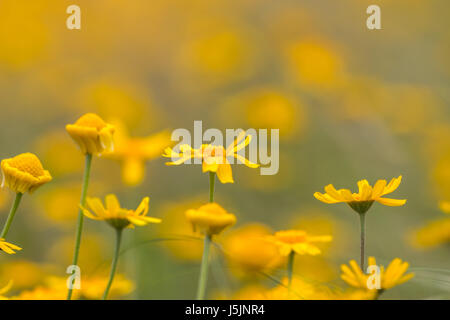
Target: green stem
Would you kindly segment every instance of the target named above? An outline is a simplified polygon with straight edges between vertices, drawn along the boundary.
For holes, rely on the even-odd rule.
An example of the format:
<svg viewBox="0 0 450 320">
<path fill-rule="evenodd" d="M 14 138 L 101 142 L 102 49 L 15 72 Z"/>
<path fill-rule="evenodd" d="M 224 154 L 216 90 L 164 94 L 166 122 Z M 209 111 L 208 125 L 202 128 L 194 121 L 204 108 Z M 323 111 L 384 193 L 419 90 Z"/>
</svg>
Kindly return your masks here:
<svg viewBox="0 0 450 320">
<path fill-rule="evenodd" d="M 295 253 L 294 251 L 291 251 L 288 257 L 287 269 L 288 279 L 288 288 L 290 291 L 291 287 L 293 274 L 293 270 Z"/>
<path fill-rule="evenodd" d="M 197 300 L 204 300 L 208 275 L 209 263 L 209 254 L 211 241 L 211 237 L 210 235 L 206 235 L 204 240 L 204 244 L 203 255 L 201 264 L 200 275 L 198 285 L 197 296 Z"/>
<path fill-rule="evenodd" d="M 17 193 L 15 199 L 15 200 L 8 216 L 7 220 L 1 233 L 0 238 L 6 238 L 6 236 L 9 230 L 13 220 L 21 201 L 23 194 L 21 193 Z"/>
<path fill-rule="evenodd" d="M 209 199 L 210 202 L 214 202 L 214 197 L 215 181 L 215 172 L 209 172 L 210 180 L 210 195 Z"/>
<path fill-rule="evenodd" d="M 365 268 L 364 270 L 365 264 L 365 228 L 366 230 L 365 223 L 365 213 L 361 213 L 363 214 L 360 214 L 360 239 L 360 264 L 362 272 L 365 273 Z"/>
<path fill-rule="evenodd" d="M 78 213 L 77 227 L 76 232 L 76 237 L 74 253 L 72 265 L 77 265 L 81 242 L 82 231 L 84 218 L 83 211 L 81 207 L 85 207 L 87 192 L 89 184 L 89 180 L 90 176 L 92 159 L 92 154 L 87 154 L 85 158 L 85 169 L 84 173 L 82 189 L 80 203 L 80 207 Z M 72 288 L 69 288 L 67 298 L 67 300 L 71 300 L 72 294 Z"/>
<path fill-rule="evenodd" d="M 116 269 L 119 256 L 120 247 L 122 235 L 122 229 L 117 228 L 119 229 L 116 229 L 116 241 L 114 255 L 111 267 L 109 280 L 102 299 L 106 300 L 113 282 L 114 277 Z"/>
</svg>

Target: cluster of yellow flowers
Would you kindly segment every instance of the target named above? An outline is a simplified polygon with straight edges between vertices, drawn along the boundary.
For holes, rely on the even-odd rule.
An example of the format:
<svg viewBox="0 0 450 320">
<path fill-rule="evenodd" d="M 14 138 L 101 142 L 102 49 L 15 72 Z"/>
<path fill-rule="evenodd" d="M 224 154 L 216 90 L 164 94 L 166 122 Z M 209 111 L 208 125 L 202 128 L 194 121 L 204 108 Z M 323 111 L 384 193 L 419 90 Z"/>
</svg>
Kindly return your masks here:
<svg viewBox="0 0 450 320">
<path fill-rule="evenodd" d="M 401 182 L 401 176 L 390 181 L 380 180 L 372 187 L 367 180 L 358 181 L 359 193 L 353 193 L 347 189 L 336 190 L 331 184 L 325 187 L 325 194 L 317 192 L 313 195 L 319 200 L 328 204 L 346 202 L 361 218 L 361 259 L 359 267 L 354 259 L 347 265 L 341 266 L 343 280 L 357 291 L 330 292 L 322 286 L 305 282 L 294 270 L 295 256 L 319 256 L 322 252 L 321 244 L 333 241 L 332 235 L 312 235 L 305 231 L 296 229 L 273 232 L 261 225 L 254 225 L 228 236 L 224 252 L 238 269 L 245 269 L 246 274 L 255 274 L 269 272 L 283 264 L 287 266 L 287 276 L 280 281 L 278 287 L 267 289 L 248 290 L 236 297 L 267 299 L 296 299 L 300 298 L 319 299 L 376 299 L 383 291 L 410 280 L 414 274 L 406 274 L 409 265 L 398 258 L 394 259 L 385 270 L 382 266 L 378 268 L 374 257 L 368 259 L 369 271 L 364 270 L 365 254 L 365 216 L 375 201 L 390 206 L 402 206 L 407 201 L 382 197 L 397 189 Z M 99 198 L 88 197 L 92 158 L 103 154 L 116 158 L 114 138 L 116 126 L 107 123 L 97 115 L 88 112 L 73 124 L 65 126 L 67 131 L 76 143 L 86 159 L 76 231 L 73 265 L 78 264 L 84 218 L 107 222 L 116 232 L 115 248 L 109 279 L 84 279 L 91 284 L 80 292 L 75 292 L 76 297 L 99 297 L 99 286 L 105 287 L 102 299 L 107 299 L 112 288 L 122 283 L 125 291 L 130 291 L 131 286 L 119 275 L 114 283 L 123 230 L 154 223 L 162 223 L 161 219 L 148 216 L 150 198 L 145 196 L 135 211 L 123 208 L 115 195 L 107 194 L 104 204 Z M 196 208 L 187 209 L 184 216 L 195 232 L 199 232 L 205 240 L 198 284 L 197 299 L 204 299 L 206 294 L 211 245 L 219 234 L 237 222 L 236 216 L 214 201 L 216 175 L 220 183 L 234 183 L 231 166 L 226 157 L 234 157 L 249 168 L 260 167 L 237 153 L 251 143 L 251 137 L 243 131 L 227 149 L 221 146 L 203 145 L 198 150 L 186 145 L 181 146 L 179 154 L 167 146 L 162 155 L 174 159 L 166 165 L 180 165 L 193 158 L 201 159 L 202 171 L 209 173 L 209 201 Z M 8 254 L 13 254 L 22 248 L 5 240 L 24 193 L 31 193 L 53 179 L 35 154 L 25 153 L 1 162 L 3 185 L 15 192 L 16 197 L 0 237 L 0 250 Z M 47 287 L 38 287 L 33 291 L 24 291 L 18 298 L 31 299 L 37 297 L 55 297 L 65 290 L 63 279 L 49 277 Z M 155 152 L 143 147 L 131 155 L 123 145 L 118 150 L 118 155 L 128 155 L 131 163 Z M 11 288 L 11 283 L 0 291 L 0 299 Z M 67 299 L 73 299 L 73 286 L 68 286 Z M 137 176 L 126 175 L 131 184 L 140 180 Z M 137 138 L 131 143 L 140 147 L 146 144 Z"/>
</svg>

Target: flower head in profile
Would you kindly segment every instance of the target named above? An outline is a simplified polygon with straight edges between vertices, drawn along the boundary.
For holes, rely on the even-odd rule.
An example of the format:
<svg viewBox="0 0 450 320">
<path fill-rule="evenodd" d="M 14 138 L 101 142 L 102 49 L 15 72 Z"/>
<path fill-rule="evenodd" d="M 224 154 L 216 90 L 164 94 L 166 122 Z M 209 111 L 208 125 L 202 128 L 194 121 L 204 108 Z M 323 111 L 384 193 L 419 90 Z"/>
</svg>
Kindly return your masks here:
<svg viewBox="0 0 450 320">
<path fill-rule="evenodd" d="M 87 113 L 77 120 L 74 124 L 70 124 L 66 126 L 66 130 L 72 138 L 79 146 L 83 154 L 99 155 L 106 151 L 113 151 L 114 148 L 113 137 L 115 130 L 114 126 L 108 124 L 96 114 L 91 113 Z"/>
<path fill-rule="evenodd" d="M 1 165 L 2 174 L 3 176 L 2 187 L 6 186 L 16 193 L 32 193 L 42 185 L 53 180 L 48 170 L 45 170 L 37 156 L 31 153 L 24 153 L 12 158 L 2 160 Z"/>
<path fill-rule="evenodd" d="M 228 212 L 217 203 L 209 203 L 202 206 L 197 209 L 191 209 L 187 210 L 185 214 L 187 219 L 193 227 L 194 231 L 198 230 L 203 233 L 210 236 L 221 233 L 224 229 L 235 224 L 236 222 L 236 218 L 234 214 Z"/>
<path fill-rule="evenodd" d="M 292 252 L 302 255 L 317 255 L 321 253 L 321 250 L 313 243 L 328 242 L 332 241 L 332 236 L 327 235 L 319 236 L 312 236 L 308 234 L 302 230 L 287 230 L 283 231 L 278 231 L 272 236 L 267 237 L 267 240 L 275 244 L 279 247 L 279 251 L 282 256 L 288 256 Z"/>
<path fill-rule="evenodd" d="M 166 148 L 163 154 L 164 157 L 171 158 L 173 162 L 167 162 L 166 165 L 180 165 L 192 159 L 202 159 L 202 172 L 212 172 L 216 173 L 218 178 L 221 183 L 234 183 L 232 173 L 231 164 L 228 159 L 232 157 L 236 159 L 240 162 L 251 168 L 258 168 L 260 164 L 253 163 L 240 154 L 238 153 L 251 143 L 252 135 L 247 135 L 245 131 L 241 131 L 236 140 L 225 149 L 223 146 L 217 146 L 209 144 L 203 144 L 200 149 L 195 149 L 186 144 L 180 146 L 180 152 L 178 153 L 171 148 Z"/>
<path fill-rule="evenodd" d="M 9 254 L 13 254 L 17 253 L 14 251 L 19 251 L 23 249 L 13 244 L 6 242 L 5 239 L 1 238 L 0 239 L 0 251 L 3 251 Z"/>
<path fill-rule="evenodd" d="M 405 204 L 406 200 L 393 199 L 389 198 L 384 198 L 383 196 L 393 192 L 397 189 L 401 182 L 402 176 L 397 177 L 399 178 L 393 178 L 388 184 L 386 180 L 378 180 L 373 187 L 369 183 L 367 180 L 362 180 L 358 181 L 359 193 L 353 193 L 347 189 L 342 189 L 336 190 L 332 184 L 327 185 L 325 188 L 325 193 L 323 194 L 319 192 L 314 193 L 314 197 L 320 201 L 329 204 L 339 203 L 342 202 L 346 203 L 354 210 L 360 214 L 363 214 L 367 212 L 375 201 L 388 206 L 401 206 Z"/>
<path fill-rule="evenodd" d="M 167 131 L 162 131 L 146 137 L 130 137 L 127 130 L 123 124 L 114 122 L 114 125 L 116 129 L 115 138 L 114 137 L 115 143 L 114 151 L 105 153 L 105 156 L 112 159 L 119 160 L 122 166 L 122 179 L 127 185 L 134 186 L 142 183 L 145 176 L 145 165 L 146 161 L 154 159 L 160 156 L 164 149 L 170 142 L 170 133 Z"/>
<path fill-rule="evenodd" d="M 385 270 L 383 266 L 379 266 L 379 281 L 377 284 L 377 276 L 374 272 L 371 274 L 365 274 L 360 268 L 355 260 L 351 260 L 348 266 L 344 264 L 340 266 L 342 273 L 341 278 L 352 287 L 371 290 L 385 290 L 390 289 L 407 281 L 414 277 L 413 273 L 406 274 L 409 264 L 396 257 Z M 369 268 L 377 265 L 374 257 L 369 257 L 368 261 L 369 263 Z"/>
<path fill-rule="evenodd" d="M 105 221 L 115 228 L 117 229 L 130 228 L 134 228 L 134 226 L 143 226 L 152 223 L 160 223 L 161 219 L 150 217 L 147 216 L 149 205 L 149 197 L 144 198 L 136 210 L 132 210 L 121 208 L 120 204 L 116 196 L 112 194 L 106 195 L 105 201 L 106 207 L 104 206 L 99 198 L 86 198 L 87 206 L 90 210 L 83 208 L 83 212 L 85 216 L 91 219 Z"/>
</svg>

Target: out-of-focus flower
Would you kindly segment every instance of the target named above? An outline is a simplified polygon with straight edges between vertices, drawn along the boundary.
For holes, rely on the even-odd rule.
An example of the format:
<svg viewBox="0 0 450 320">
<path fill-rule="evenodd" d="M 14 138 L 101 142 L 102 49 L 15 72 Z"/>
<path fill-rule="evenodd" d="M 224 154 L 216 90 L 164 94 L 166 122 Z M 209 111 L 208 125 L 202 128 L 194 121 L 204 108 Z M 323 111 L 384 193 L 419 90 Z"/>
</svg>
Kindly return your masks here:
<svg viewBox="0 0 450 320">
<path fill-rule="evenodd" d="M 408 281 L 415 276 L 413 273 L 405 274 L 409 266 L 409 263 L 405 262 L 398 258 L 394 258 L 385 271 L 383 266 L 379 266 L 380 288 L 376 290 L 387 290 Z M 354 259 L 349 262 L 350 267 L 344 264 L 341 267 L 342 273 L 341 278 L 347 283 L 353 287 L 370 290 L 375 290 L 376 286 L 376 274 L 365 274 L 358 265 Z M 377 266 L 376 261 L 374 257 L 369 257 L 369 266 Z M 368 282 L 369 280 L 373 281 L 369 287 Z M 369 278 L 373 276 L 373 280 Z"/>
<path fill-rule="evenodd" d="M 81 278 L 81 289 L 75 291 L 76 296 L 80 299 L 97 300 L 101 298 L 108 281 L 108 277 L 104 276 L 90 276 Z M 129 294 L 134 290 L 135 286 L 133 282 L 121 274 L 117 274 L 111 287 L 110 295 L 114 298 L 119 298 Z M 63 291 L 67 286 L 67 277 L 58 277 L 52 276 L 45 279 L 46 286 L 55 290 L 59 290 Z"/>
<path fill-rule="evenodd" d="M 195 16 L 187 26 L 192 36 L 184 43 L 179 52 L 179 68 L 176 69 L 179 75 L 181 69 L 181 76 L 187 79 L 199 79 L 191 90 L 195 90 L 199 85 L 208 88 L 227 84 L 244 79 L 251 75 L 257 64 L 259 55 L 255 54 L 254 42 L 245 26 L 241 25 L 237 27 L 227 21 L 221 16 L 213 18 L 209 17 L 206 19 L 202 16 Z M 189 83 L 182 81 L 184 91 Z"/>
<path fill-rule="evenodd" d="M 159 132 L 150 136 L 140 138 L 134 137 L 130 137 L 127 130 L 122 123 L 113 122 L 116 129 L 115 138 L 115 147 L 113 152 L 107 153 L 104 156 L 121 161 L 122 167 L 122 179 L 127 185 L 134 186 L 142 183 L 145 176 L 145 162 L 159 157 L 164 150 L 170 143 L 170 132 L 166 131 Z"/>
<path fill-rule="evenodd" d="M 56 289 L 43 286 L 39 286 L 33 289 L 23 291 L 16 296 L 15 296 L 10 299 L 17 300 L 66 300 L 67 287 Z"/>
<path fill-rule="evenodd" d="M 0 289 L 0 300 L 8 300 L 8 298 L 3 295 L 8 292 L 11 288 L 13 284 L 13 280 L 9 281 L 7 285 L 1 288 Z"/>
<path fill-rule="evenodd" d="M 166 165 L 180 165 L 192 159 L 202 159 L 202 172 L 212 172 L 217 173 L 217 176 L 220 182 L 225 183 L 234 183 L 232 172 L 231 165 L 227 158 L 229 157 L 233 157 L 250 168 L 258 168 L 260 164 L 253 163 L 238 153 L 251 143 L 252 137 L 251 135 L 247 135 L 245 131 L 241 131 L 235 141 L 225 149 L 223 146 L 218 146 L 203 144 L 201 148 L 195 149 L 186 144 L 180 146 L 180 153 L 175 152 L 172 148 L 169 147 L 165 149 L 163 156 L 172 159 L 172 162 L 167 162 Z"/>
<path fill-rule="evenodd" d="M 114 126 L 105 123 L 98 115 L 91 113 L 87 113 L 77 120 L 74 124 L 70 124 L 66 126 L 66 130 L 78 145 L 80 148 L 83 154 L 101 155 L 105 150 L 111 152 L 114 148 L 113 135 L 115 130 Z"/>
<path fill-rule="evenodd" d="M 303 255 L 307 254 L 310 255 L 317 255 L 321 253 L 321 251 L 314 243 L 319 242 L 328 242 L 332 241 L 332 237 L 328 235 L 318 236 L 312 236 L 308 234 L 302 230 L 285 230 L 276 232 L 273 236 L 266 237 L 266 240 L 275 244 L 278 246 L 280 254 L 283 256 L 288 256 L 292 251 L 298 254 Z"/>
<path fill-rule="evenodd" d="M 361 214 L 367 212 L 375 201 L 388 206 L 401 206 L 405 204 L 406 200 L 391 199 L 381 197 L 387 194 L 391 193 L 397 189 L 401 182 L 402 176 L 397 177 L 399 178 L 394 178 L 387 184 L 386 180 L 378 180 L 373 188 L 372 188 L 367 180 L 362 180 L 358 181 L 359 193 L 351 193 L 351 191 L 347 189 L 342 189 L 336 190 L 332 184 L 325 186 L 325 195 L 318 192 L 314 193 L 315 198 L 325 203 L 331 204 L 343 202 L 347 203 L 352 209 Z"/>
<path fill-rule="evenodd" d="M 68 174 L 77 173 L 81 171 L 80 164 L 82 157 L 78 151 L 74 149 L 70 140 L 64 132 L 56 131 L 58 132 L 50 132 L 39 137 L 35 144 L 35 148 L 39 153 L 40 157 L 44 163 L 46 163 L 48 167 L 52 169 L 52 175 L 56 176 L 60 176 Z"/>
<path fill-rule="evenodd" d="M 47 272 L 47 271 L 44 267 L 40 265 L 27 260 L 15 260 L 13 261 L 7 262 L 1 265 L 0 270 L 0 274 L 2 279 L 7 278 L 14 282 L 14 289 L 20 290 L 33 287 L 41 283 Z"/>
<path fill-rule="evenodd" d="M 10 197 L 6 190 L 2 188 L 0 188 L 0 210 L 4 209 L 9 201 L 8 201 Z"/>
<path fill-rule="evenodd" d="M 444 218 L 438 219 L 430 222 L 426 225 L 420 229 L 415 232 L 413 238 L 413 244 L 418 247 L 423 248 L 430 248 L 435 247 L 442 244 L 450 242 L 450 217 L 446 217 Z M 446 201 L 442 201 L 440 204 L 440 209 L 444 212 L 448 214 L 450 213 L 450 202 Z"/>
<path fill-rule="evenodd" d="M 79 257 L 79 265 L 83 267 L 84 273 L 95 272 L 104 261 L 108 258 L 106 254 L 109 243 L 105 239 L 105 238 L 93 233 L 84 233 L 81 243 L 82 250 L 80 250 Z M 70 265 L 72 261 L 72 258 L 74 242 L 73 236 L 65 236 L 58 239 L 49 249 L 46 258 L 56 265 Z"/>
<path fill-rule="evenodd" d="M 280 266 L 283 260 L 278 253 L 278 249 L 276 245 L 271 243 L 267 243 L 265 237 L 271 234 L 271 230 L 267 226 L 256 223 L 248 224 L 238 229 L 227 235 L 223 242 L 224 249 L 226 257 L 230 265 L 230 269 L 234 275 L 241 277 L 258 275 L 258 273 L 270 270 Z"/>
<path fill-rule="evenodd" d="M 2 160 L 1 166 L 3 177 L 2 186 L 6 186 L 17 193 L 24 193 L 29 192 L 30 194 L 44 184 L 53 180 L 48 170 L 45 170 L 36 155 L 29 153 L 24 153 L 12 158 Z"/>
<path fill-rule="evenodd" d="M 85 87 L 81 89 L 79 104 L 86 106 L 86 110 L 92 110 L 98 114 L 108 116 L 108 119 L 119 119 L 128 127 L 139 127 L 144 124 L 146 128 L 151 127 L 161 121 L 162 116 L 157 110 L 152 98 L 148 94 L 148 88 L 141 85 L 137 82 L 130 82 L 124 81 L 119 77 L 106 77 L 108 78 L 95 79 Z"/>
<path fill-rule="evenodd" d="M 121 208 L 119 201 L 115 195 L 109 193 L 105 199 L 106 209 L 99 198 L 86 198 L 87 205 L 91 211 L 83 208 L 84 215 L 91 219 L 105 221 L 116 229 L 133 228 L 136 226 L 143 226 L 152 223 L 160 223 L 161 219 L 150 217 L 147 216 L 149 205 L 149 197 L 144 198 L 136 210 L 132 210 Z"/>
<path fill-rule="evenodd" d="M 190 262 L 196 262 L 201 260 L 203 247 L 202 241 L 197 241 L 194 239 L 182 239 L 178 240 L 177 238 L 181 236 L 190 235 L 192 231 L 192 227 L 185 217 L 185 213 L 188 209 L 201 206 L 204 201 L 196 200 L 190 200 L 186 201 L 182 201 L 168 204 L 161 209 L 162 215 L 164 222 L 158 230 L 158 236 L 162 238 L 170 238 L 161 244 L 177 259 Z M 173 238 L 176 240 L 169 240 Z"/>
<path fill-rule="evenodd" d="M 210 236 L 218 234 L 222 232 L 226 228 L 235 224 L 236 222 L 236 218 L 234 214 L 228 212 L 217 203 L 209 203 L 204 205 L 197 209 L 190 209 L 186 211 L 186 217 L 193 227 L 194 231 L 198 230 L 203 233 Z"/>
<path fill-rule="evenodd" d="M 1 238 L 0 239 L 0 251 L 2 251 L 8 254 L 13 254 L 17 253 L 14 251 L 19 251 L 23 249 L 13 244 L 6 242 L 5 239 Z"/>
<path fill-rule="evenodd" d="M 285 52 L 288 72 L 292 74 L 299 83 L 304 85 L 313 86 L 330 87 L 338 84 L 343 76 L 343 62 L 336 52 L 327 44 L 320 40 L 314 39 L 310 40 L 300 41 L 292 43 L 286 47 Z"/>
</svg>

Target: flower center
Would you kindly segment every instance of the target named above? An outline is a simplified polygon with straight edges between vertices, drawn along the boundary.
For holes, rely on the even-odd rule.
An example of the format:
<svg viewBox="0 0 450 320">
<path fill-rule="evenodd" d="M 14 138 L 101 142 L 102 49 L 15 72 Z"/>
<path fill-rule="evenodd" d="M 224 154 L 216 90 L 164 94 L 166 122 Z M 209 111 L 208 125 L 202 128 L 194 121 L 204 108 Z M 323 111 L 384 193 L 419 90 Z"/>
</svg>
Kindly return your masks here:
<svg viewBox="0 0 450 320">
<path fill-rule="evenodd" d="M 38 158 L 33 154 L 29 153 L 25 153 L 17 156 L 9 160 L 9 165 L 23 172 L 29 173 L 34 177 L 39 177 L 44 175 L 44 170 L 42 165 Z"/>
<path fill-rule="evenodd" d="M 290 230 L 286 231 L 279 231 L 275 233 L 275 236 L 279 241 L 291 244 L 297 243 L 306 242 L 307 238 L 307 235 L 305 231 L 297 230 Z"/>
<path fill-rule="evenodd" d="M 75 124 L 79 126 L 86 127 L 97 128 L 95 129 L 100 130 L 106 127 L 106 123 L 98 116 L 97 115 L 92 113 L 89 113 L 84 115 L 79 119 L 77 120 Z"/>
</svg>

